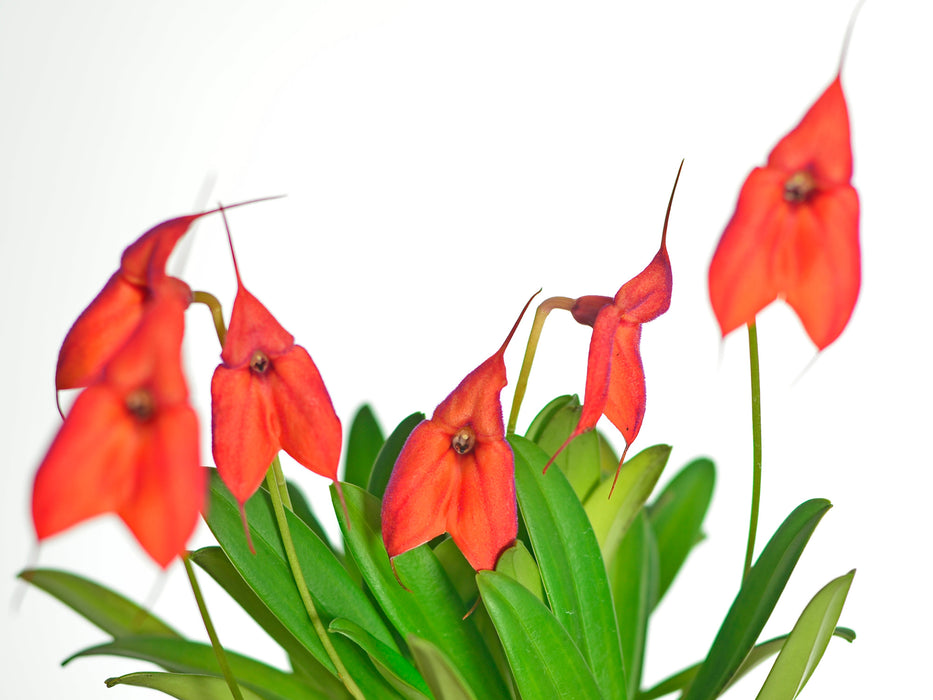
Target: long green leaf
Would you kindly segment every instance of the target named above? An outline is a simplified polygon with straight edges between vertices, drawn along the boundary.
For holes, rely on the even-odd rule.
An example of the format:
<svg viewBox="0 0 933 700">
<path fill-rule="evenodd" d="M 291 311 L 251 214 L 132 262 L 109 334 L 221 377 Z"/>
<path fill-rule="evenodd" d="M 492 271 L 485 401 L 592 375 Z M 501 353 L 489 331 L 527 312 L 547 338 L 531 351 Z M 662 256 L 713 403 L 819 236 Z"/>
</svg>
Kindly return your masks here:
<svg viewBox="0 0 933 700">
<path fill-rule="evenodd" d="M 541 474 L 548 457 L 538 446 L 521 437 L 511 435 L 510 440 L 515 456 L 515 473 L 517 497 L 538 564 L 551 609 L 577 645 L 606 697 L 625 698 L 627 685 L 616 618 L 606 570 L 597 540 L 583 507 L 572 488 L 558 469 Z"/>
<path fill-rule="evenodd" d="M 786 641 L 758 695 L 759 700 L 794 700 L 804 687 L 821 659 L 830 640 L 841 612 L 855 573 L 853 569 L 848 573 L 832 581 L 819 591 L 805 608 Z"/>
<path fill-rule="evenodd" d="M 80 657 L 106 655 L 137 659 L 152 662 L 171 672 L 211 675 L 222 678 L 222 673 L 211 645 L 178 638 L 154 637 L 124 637 L 110 643 L 94 646 L 73 654 L 65 663 Z M 248 657 L 227 650 L 226 655 L 232 671 L 240 687 L 247 687 L 267 700 L 287 700 L 300 697 L 327 697 L 317 693 L 298 676 L 284 672 Z"/>
<path fill-rule="evenodd" d="M 378 499 L 382 499 L 392 471 L 399 455 L 409 435 L 419 423 L 425 419 L 425 415 L 419 411 L 405 418 L 395 429 L 385 441 L 377 456 L 371 472 L 366 490 Z"/>
<path fill-rule="evenodd" d="M 640 511 L 622 541 L 617 554 L 610 565 L 609 576 L 612 590 L 628 684 L 628 696 L 634 698 L 640 685 L 646 642 L 649 617 L 657 596 L 659 563 L 655 537 L 650 523 L 644 511 Z"/>
<path fill-rule="evenodd" d="M 28 569 L 19 573 L 18 577 L 45 591 L 78 613 L 105 632 L 116 638 L 133 635 L 179 637 L 178 633 L 166 623 L 145 609 L 123 596 L 101 585 L 82 577 L 63 571 L 48 569 Z"/>
<path fill-rule="evenodd" d="M 707 657 L 685 696 L 685 700 L 705 700 L 717 697 L 735 673 L 751 649 L 770 615 L 810 537 L 819 522 L 832 505 L 824 499 L 813 499 L 798 506 L 785 520 L 772 537 L 751 569 L 723 622 Z"/>
<path fill-rule="evenodd" d="M 638 453 L 623 465 L 613 490 L 614 475 L 608 477 L 593 490 L 584 503 L 586 512 L 592 525 L 607 565 L 609 565 L 633 519 L 649 497 L 670 456 L 671 447 L 666 445 L 655 445 Z"/>
<path fill-rule="evenodd" d="M 417 665 L 430 687 L 435 697 L 445 700 L 477 700 L 477 698 L 452 662 L 435 645 L 425 640 L 413 636 L 408 638 L 408 644 L 412 651 Z"/>
<path fill-rule="evenodd" d="M 524 699 L 553 698 L 589 700 L 614 697 L 604 695 L 586 662 L 566 630 L 543 604 L 521 584 L 502 574 L 489 571 L 478 572 L 477 580 L 482 599 L 503 642 L 519 691 Z"/>
<path fill-rule="evenodd" d="M 151 672 L 138 672 L 105 680 L 108 689 L 117 685 L 126 685 L 154 689 L 181 700 L 230 700 L 231 693 L 223 678 L 191 674 L 183 674 Z M 241 688 L 244 700 L 263 700 L 263 698 L 248 689 Z"/>
<path fill-rule="evenodd" d="M 349 523 L 345 517 L 335 490 L 331 488 L 331 495 L 346 545 L 375 599 L 403 639 L 412 635 L 433 642 L 457 667 L 459 672 L 478 696 L 485 698 L 507 697 L 508 692 L 504 682 L 472 619 L 462 619 L 467 611 L 437 558 L 427 545 L 420 546 L 395 558 L 395 569 L 401 582 L 396 579 L 382 540 L 380 518 L 381 505 L 378 499 L 358 487 L 347 484 L 344 488 Z"/>
<path fill-rule="evenodd" d="M 371 474 L 379 452 L 385 441 L 382 430 L 369 404 L 364 404 L 357 411 L 351 423 L 347 443 L 344 481 L 363 488 L 368 486 Z"/>
<path fill-rule="evenodd" d="M 659 567 L 658 595 L 655 605 L 662 599 L 694 546 L 701 538 L 701 528 L 712 497 L 715 481 L 715 465 L 708 459 L 702 458 L 690 462 L 668 483 L 648 509 L 651 525 L 656 537 L 659 555 Z"/>
</svg>

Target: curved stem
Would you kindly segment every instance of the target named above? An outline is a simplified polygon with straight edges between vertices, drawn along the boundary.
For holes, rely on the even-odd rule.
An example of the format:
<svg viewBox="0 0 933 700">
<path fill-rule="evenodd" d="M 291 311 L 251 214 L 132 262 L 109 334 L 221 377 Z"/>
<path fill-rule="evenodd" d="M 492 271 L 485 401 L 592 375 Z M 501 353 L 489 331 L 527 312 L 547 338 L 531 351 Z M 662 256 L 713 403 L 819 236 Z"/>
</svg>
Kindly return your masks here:
<svg viewBox="0 0 933 700">
<path fill-rule="evenodd" d="M 278 454 L 276 454 L 270 466 L 269 476 L 273 479 L 284 506 L 288 510 L 292 512 L 293 508 L 288 489 L 287 484 Z M 268 485 L 271 487 L 271 483 Z"/>
<path fill-rule="evenodd" d="M 571 310 L 575 301 L 567 297 L 553 297 L 543 301 L 537 308 L 526 349 L 521 370 L 517 381 L 507 428 L 507 434 L 513 434 L 517 424 L 518 415 L 525 393 L 539 338 L 542 331 L 544 322 L 550 311 L 557 308 Z"/>
<path fill-rule="evenodd" d="M 761 401 L 759 359 L 756 323 L 750 323 L 748 328 L 751 387 L 752 430 L 753 440 L 753 476 L 752 497 L 747 546 L 743 576 L 743 583 L 751 568 L 754 552 L 758 521 L 761 489 L 762 465 Z"/>
<path fill-rule="evenodd" d="M 293 578 L 304 606 L 318 636 L 336 670 L 337 676 L 354 698 L 365 700 L 364 696 L 344 666 L 320 617 L 306 584 L 288 526 L 285 509 L 281 493 L 284 486 L 284 479 L 281 475 L 281 468 L 276 457 L 267 475 L 267 483 L 271 497 L 279 530 Z"/>
<path fill-rule="evenodd" d="M 226 653 L 220 643 L 206 606 L 187 553 L 181 557 L 201 616 L 219 665 L 232 695 L 235 700 L 243 700 L 243 697 L 227 660 Z"/>
<path fill-rule="evenodd" d="M 223 347 L 226 333 L 226 329 L 223 317 L 221 304 L 215 296 L 207 292 L 201 291 L 193 291 L 193 303 L 203 303 L 210 309 L 214 323 L 216 331 L 221 347 Z"/>
</svg>

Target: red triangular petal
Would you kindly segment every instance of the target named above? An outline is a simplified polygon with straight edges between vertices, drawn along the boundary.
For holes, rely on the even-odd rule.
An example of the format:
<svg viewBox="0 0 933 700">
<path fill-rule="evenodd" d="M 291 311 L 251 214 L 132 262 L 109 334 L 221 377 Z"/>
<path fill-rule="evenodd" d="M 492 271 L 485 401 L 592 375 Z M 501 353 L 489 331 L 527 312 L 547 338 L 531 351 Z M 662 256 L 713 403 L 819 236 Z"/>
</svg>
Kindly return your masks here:
<svg viewBox="0 0 933 700">
<path fill-rule="evenodd" d="M 258 349 L 268 356 L 283 353 L 294 345 L 294 337 L 283 328 L 261 302 L 240 284 L 233 306 L 229 326 L 221 356 L 225 365 L 230 368 L 240 367 L 248 363 L 253 353 Z"/>
<path fill-rule="evenodd" d="M 604 410 L 604 414 L 622 434 L 628 444 L 634 441 L 638 434 L 644 417 L 646 402 L 646 394 L 645 379 L 639 346 L 641 334 L 641 325 L 622 322 L 618 328 L 613 339 L 613 351 L 610 369 L 609 390 Z"/>
<path fill-rule="evenodd" d="M 447 515 L 453 501 L 460 488 L 460 471 L 457 467 L 457 456 L 451 448 L 452 435 L 438 427 L 434 421 L 421 421 L 409 436 L 395 464 L 383 497 L 381 516 L 383 540 L 390 558 L 410 550 L 445 532 L 447 528 Z"/>
<path fill-rule="evenodd" d="M 662 241 L 661 248 L 646 268 L 640 273 L 622 286 L 615 296 L 614 303 L 626 321 L 634 323 L 643 323 L 653 320 L 667 311 L 671 303 L 672 287 L 672 272 L 666 246 Z"/>
<path fill-rule="evenodd" d="M 125 249 L 122 255 L 120 270 L 128 281 L 141 286 L 145 286 L 165 276 L 165 268 L 167 261 L 179 239 L 187 232 L 193 222 L 205 214 L 202 213 L 175 218 L 161 223 L 150 229 L 132 244 Z"/>
</svg>

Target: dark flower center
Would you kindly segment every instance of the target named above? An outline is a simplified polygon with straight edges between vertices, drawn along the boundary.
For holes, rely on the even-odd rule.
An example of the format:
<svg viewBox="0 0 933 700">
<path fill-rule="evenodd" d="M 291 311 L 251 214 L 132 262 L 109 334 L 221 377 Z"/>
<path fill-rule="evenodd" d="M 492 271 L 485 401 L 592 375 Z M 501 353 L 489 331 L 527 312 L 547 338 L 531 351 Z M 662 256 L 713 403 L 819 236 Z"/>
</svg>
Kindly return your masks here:
<svg viewBox="0 0 933 700">
<path fill-rule="evenodd" d="M 476 440 L 474 431 L 469 426 L 465 426 L 458 431 L 453 437 L 451 441 L 452 448 L 460 455 L 466 454 L 474 448 Z"/>
<path fill-rule="evenodd" d="M 249 364 L 251 370 L 259 374 L 263 374 L 267 372 L 271 365 L 269 358 L 260 350 L 255 350 L 251 357 Z"/>
<path fill-rule="evenodd" d="M 155 408 L 153 398 L 150 392 L 146 389 L 140 388 L 129 393 L 126 398 L 125 403 L 127 410 L 136 418 L 141 421 L 147 421 L 152 417 Z"/>
<path fill-rule="evenodd" d="M 783 194 L 785 201 L 796 203 L 802 203 L 808 201 L 816 190 L 816 183 L 812 174 L 807 171 L 803 170 L 796 172 L 785 181 Z"/>
</svg>

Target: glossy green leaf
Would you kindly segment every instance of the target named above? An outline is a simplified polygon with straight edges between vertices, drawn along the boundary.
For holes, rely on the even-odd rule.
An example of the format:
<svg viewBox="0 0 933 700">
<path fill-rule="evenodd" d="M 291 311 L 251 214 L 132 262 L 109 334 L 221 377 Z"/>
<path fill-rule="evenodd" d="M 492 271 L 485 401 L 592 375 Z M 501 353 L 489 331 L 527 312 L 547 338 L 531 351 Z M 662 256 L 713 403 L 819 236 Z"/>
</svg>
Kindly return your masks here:
<svg viewBox="0 0 933 700">
<path fill-rule="evenodd" d="M 566 630 L 543 604 L 521 584 L 505 575 L 489 571 L 478 572 L 477 579 L 482 599 L 502 640 L 520 693 L 523 698 L 553 698 L 590 700 L 622 696 L 604 696 L 586 662 Z"/>
<path fill-rule="evenodd" d="M 351 423 L 347 443 L 344 481 L 365 489 L 368 485 L 378 455 L 385 441 L 382 430 L 370 406 L 364 403 L 357 411 Z"/>
<path fill-rule="evenodd" d="M 110 688 L 119 685 L 135 686 L 157 690 L 180 700 L 230 700 L 231 692 L 224 679 L 212 676 L 151 672 L 141 672 L 108 679 L 104 683 Z M 263 698 L 248 689 L 240 688 L 244 700 L 263 700 Z"/>
<path fill-rule="evenodd" d="M 620 545 L 619 549 L 610 566 L 609 573 L 628 685 L 628 696 L 634 698 L 641 680 L 649 618 L 657 596 L 659 563 L 655 537 L 648 517 L 642 509 L 635 518 Z"/>
<path fill-rule="evenodd" d="M 332 498 L 346 545 L 375 599 L 403 639 L 412 635 L 432 642 L 452 661 L 471 688 L 484 690 L 476 693 L 483 698 L 507 697 L 508 692 L 491 655 L 471 618 L 462 619 L 467 611 L 457 591 L 429 546 L 423 545 L 396 557 L 394 561 L 399 580 L 395 577 L 382 540 L 380 520 L 381 503 L 369 493 L 347 483 L 344 487 L 349 525 L 345 518 L 335 491 L 331 488 Z"/>
<path fill-rule="evenodd" d="M 74 654 L 66 660 L 66 664 L 76 658 L 105 655 L 137 659 L 152 662 L 171 672 L 222 676 L 213 648 L 208 644 L 178 638 L 130 636 L 85 649 Z M 268 700 L 287 700 L 311 695 L 314 691 L 301 677 L 285 672 L 248 657 L 225 650 L 230 668 L 239 685 L 250 689 Z"/>
<path fill-rule="evenodd" d="M 724 620 L 707 656 L 685 696 L 685 700 L 704 700 L 717 697 L 736 672 L 751 649 L 769 617 L 811 535 L 819 522 L 832 505 L 824 499 L 813 499 L 798 506 L 785 520 L 772 537 L 751 569 Z"/>
<path fill-rule="evenodd" d="M 689 685 L 695 677 L 702 663 L 698 663 L 671 676 L 637 695 L 637 700 L 655 700 L 664 696 L 681 691 Z M 749 672 L 772 656 L 778 653 L 789 635 L 783 635 L 755 645 L 727 685 L 725 686 L 724 691 Z M 850 642 L 854 640 L 856 635 L 851 629 L 837 626 L 832 635 Z"/>
<path fill-rule="evenodd" d="M 853 569 L 847 574 L 833 580 L 818 592 L 803 611 L 780 652 L 758 695 L 759 700 L 794 700 L 804 687 L 821 659 L 829 642 L 839 618 L 855 573 Z"/>
<path fill-rule="evenodd" d="M 412 651 L 417 665 L 435 697 L 445 700 L 477 700 L 477 696 L 473 693 L 452 662 L 436 646 L 425 640 L 413 636 L 408 638 L 407 642 Z"/>
<path fill-rule="evenodd" d="M 383 444 L 374 463 L 366 490 L 378 499 L 382 499 L 396 461 L 408 437 L 417 425 L 425 419 L 425 415 L 420 412 L 416 412 L 403 419 Z"/>
<path fill-rule="evenodd" d="M 540 600 L 544 603 L 544 591 L 538 567 L 533 557 L 521 540 L 517 540 L 515 544 L 502 553 L 496 565 L 496 571 L 510 577 L 522 584 Z"/>
<path fill-rule="evenodd" d="M 293 481 L 287 481 L 286 483 L 289 496 L 294 514 L 300 519 L 333 551 L 335 549 L 332 543 L 330 542 L 326 531 L 315 514 L 302 490 Z M 267 488 L 265 480 L 262 485 L 264 490 Z M 339 560 L 339 552 L 334 552 Z"/>
<path fill-rule="evenodd" d="M 133 635 L 179 637 L 178 633 L 167 624 L 150 612 L 123 596 L 101 585 L 82 577 L 63 571 L 48 569 L 27 569 L 18 574 L 19 578 L 48 593 L 71 608 L 100 629 L 116 638 Z"/>
<path fill-rule="evenodd" d="M 715 481 L 715 467 L 709 459 L 701 458 L 689 463 L 668 483 L 648 509 L 648 513 L 656 539 L 659 555 L 659 575 L 657 604 L 667 591 L 691 550 L 701 538 L 701 528 L 712 497 Z"/>
<path fill-rule="evenodd" d="M 431 696 L 429 688 L 415 667 L 396 650 L 386 645 L 357 624 L 347 620 L 338 618 L 331 623 L 329 629 L 354 641 L 365 652 L 387 680 L 400 695 L 411 700 L 418 700 Z"/>
<path fill-rule="evenodd" d="M 220 547 L 212 546 L 190 553 L 191 560 L 207 572 L 233 599 L 288 655 L 294 669 L 304 675 L 315 688 L 325 695 L 338 698 L 344 690 L 342 685 L 308 650 L 302 643 L 282 622 L 259 597 L 241 576 Z"/>
<path fill-rule="evenodd" d="M 607 478 L 592 492 L 585 502 L 585 508 L 607 564 L 610 564 L 629 526 L 650 495 L 668 460 L 671 448 L 665 445 L 657 445 L 645 449 L 622 465 L 614 490 L 612 486 L 614 475 Z"/>
<path fill-rule="evenodd" d="M 551 610 L 578 647 L 606 697 L 625 698 L 627 687 L 616 618 L 606 570 L 595 535 L 582 505 L 560 470 L 541 472 L 549 457 L 538 446 L 521 437 L 511 435 L 510 440 L 515 456 L 515 473 L 518 502 L 529 534 Z"/>
<path fill-rule="evenodd" d="M 601 451 L 600 440 L 604 441 L 597 430 L 591 430 L 577 437 L 555 458 L 554 464 L 559 467 L 581 501 L 598 485 L 601 475 Z M 538 415 L 529 427 L 526 436 L 540 447 L 549 455 L 553 455 L 563 444 L 579 423 L 582 408 L 577 395 L 560 397 L 549 403 Z"/>
</svg>

